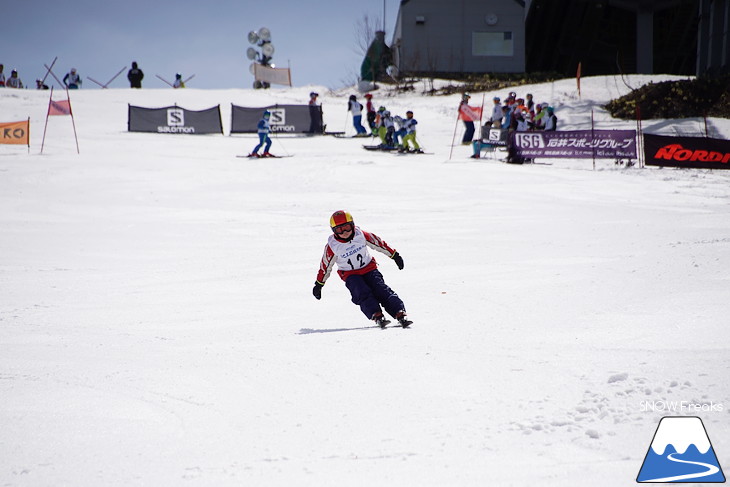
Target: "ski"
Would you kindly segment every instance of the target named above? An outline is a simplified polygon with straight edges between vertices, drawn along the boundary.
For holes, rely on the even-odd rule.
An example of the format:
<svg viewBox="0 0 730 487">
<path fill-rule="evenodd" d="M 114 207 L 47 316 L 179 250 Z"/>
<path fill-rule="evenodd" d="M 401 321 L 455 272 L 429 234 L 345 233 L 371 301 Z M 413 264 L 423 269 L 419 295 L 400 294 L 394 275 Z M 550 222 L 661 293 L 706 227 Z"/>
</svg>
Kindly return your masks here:
<svg viewBox="0 0 730 487">
<path fill-rule="evenodd" d="M 398 151 L 397 147 L 390 147 L 378 145 L 363 145 L 362 147 L 367 150 L 372 151 L 378 151 L 389 152 Z"/>
<path fill-rule="evenodd" d="M 410 154 L 417 155 L 415 154 L 428 155 L 432 155 L 435 153 L 430 153 L 422 151 L 402 151 L 398 150 L 397 153 L 397 155 L 406 155 Z"/>
<path fill-rule="evenodd" d="M 272 155 L 266 156 L 244 155 L 236 155 L 237 158 L 259 159 L 280 158 L 294 157 L 292 156 L 294 155 Z"/>
<path fill-rule="evenodd" d="M 397 322 L 391 325 L 390 322 L 385 326 L 381 326 L 380 328 L 382 329 L 393 328 L 399 328 L 410 329 L 410 326 L 413 322 L 407 319 L 405 323 Z"/>
<path fill-rule="evenodd" d="M 331 134 L 335 137 L 338 138 L 365 138 L 372 137 L 372 135 L 370 134 L 364 133 L 366 134 L 347 135 L 344 133 L 328 133 L 327 135 Z"/>
</svg>

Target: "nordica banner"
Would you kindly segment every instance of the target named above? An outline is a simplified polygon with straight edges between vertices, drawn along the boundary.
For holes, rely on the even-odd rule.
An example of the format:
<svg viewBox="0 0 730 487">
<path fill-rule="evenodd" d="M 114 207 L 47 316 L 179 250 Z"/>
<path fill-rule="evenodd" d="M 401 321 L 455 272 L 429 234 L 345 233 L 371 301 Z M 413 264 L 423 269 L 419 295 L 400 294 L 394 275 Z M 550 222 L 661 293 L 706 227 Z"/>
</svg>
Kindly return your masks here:
<svg viewBox="0 0 730 487">
<path fill-rule="evenodd" d="M 161 108 L 147 108 L 129 105 L 128 114 L 128 132 L 144 132 L 186 134 L 223 134 L 220 110 L 220 105 L 206 110 L 197 111 L 189 110 L 176 106 L 172 106 Z"/>
<path fill-rule="evenodd" d="M 276 105 L 267 107 L 255 108 L 237 106 L 232 104 L 231 134 L 236 133 L 256 133 L 258 123 L 261 119 L 265 110 L 270 111 L 270 127 L 272 133 L 323 133 L 321 106 L 297 105 Z"/>
<path fill-rule="evenodd" d="M 730 169 L 730 141 L 720 139 L 689 137 L 675 137 L 644 134 L 645 165 L 690 168 Z"/>
<path fill-rule="evenodd" d="M 637 154 L 636 143 L 636 131 L 632 130 L 579 130 L 581 131 L 513 132 L 513 142 L 519 156 L 525 158 L 545 157 L 556 158 L 636 158 Z"/>
</svg>

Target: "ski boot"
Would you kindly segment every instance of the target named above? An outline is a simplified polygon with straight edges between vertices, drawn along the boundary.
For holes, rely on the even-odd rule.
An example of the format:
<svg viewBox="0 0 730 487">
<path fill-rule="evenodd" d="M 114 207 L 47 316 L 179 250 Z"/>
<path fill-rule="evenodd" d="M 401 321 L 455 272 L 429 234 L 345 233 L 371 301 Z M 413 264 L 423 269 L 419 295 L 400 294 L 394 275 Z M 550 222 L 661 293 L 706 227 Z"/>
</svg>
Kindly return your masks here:
<svg viewBox="0 0 730 487">
<path fill-rule="evenodd" d="M 406 328 L 410 326 L 413 322 L 410 320 L 408 320 L 405 311 L 401 310 L 396 315 L 396 319 L 400 325 L 404 328 Z"/>
<path fill-rule="evenodd" d="M 254 152 L 252 152 L 246 157 L 253 158 L 257 158 L 261 157 L 258 153 Z"/>
<path fill-rule="evenodd" d="M 261 156 L 262 157 L 275 157 L 275 156 L 267 151 L 268 152 L 264 152 Z"/>
<path fill-rule="evenodd" d="M 390 322 L 383 314 L 382 312 L 378 312 L 373 315 L 373 321 L 382 329 L 384 329 Z"/>
</svg>

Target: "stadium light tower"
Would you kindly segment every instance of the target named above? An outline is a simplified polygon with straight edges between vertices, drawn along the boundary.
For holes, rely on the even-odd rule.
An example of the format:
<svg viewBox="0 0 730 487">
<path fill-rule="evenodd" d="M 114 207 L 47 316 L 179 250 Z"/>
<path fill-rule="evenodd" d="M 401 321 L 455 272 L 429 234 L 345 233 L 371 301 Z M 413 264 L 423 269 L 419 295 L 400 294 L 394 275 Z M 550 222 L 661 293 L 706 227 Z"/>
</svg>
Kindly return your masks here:
<svg viewBox="0 0 730 487">
<path fill-rule="evenodd" d="M 252 44 L 261 48 L 261 53 L 253 47 L 249 47 L 246 52 L 248 59 L 254 61 L 250 66 L 250 70 L 253 75 L 255 71 L 254 64 L 258 63 L 263 66 L 276 67 L 271 62 L 273 55 L 275 51 L 274 46 L 271 42 L 271 33 L 268 28 L 263 27 L 256 31 L 250 31 L 248 34 L 248 41 Z M 262 82 L 255 79 L 254 84 L 254 89 L 265 88 L 270 88 L 269 82 Z"/>
</svg>

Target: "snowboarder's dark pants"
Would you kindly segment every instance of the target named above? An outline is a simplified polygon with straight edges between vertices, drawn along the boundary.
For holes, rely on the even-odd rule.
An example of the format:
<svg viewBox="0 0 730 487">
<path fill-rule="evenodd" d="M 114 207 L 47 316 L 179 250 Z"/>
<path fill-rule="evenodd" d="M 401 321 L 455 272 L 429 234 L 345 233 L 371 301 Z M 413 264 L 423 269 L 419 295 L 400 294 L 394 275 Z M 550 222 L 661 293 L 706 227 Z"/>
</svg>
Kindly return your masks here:
<svg viewBox="0 0 730 487">
<path fill-rule="evenodd" d="M 353 303 L 359 306 L 368 319 L 372 319 L 374 314 L 382 311 L 381 304 L 386 312 L 394 317 L 398 311 L 405 310 L 404 303 L 392 289 L 387 286 L 381 273 L 377 269 L 362 275 L 352 275 L 347 278 L 345 283 L 351 294 Z"/>
<path fill-rule="evenodd" d="M 471 143 L 475 132 L 475 126 L 473 121 L 464 120 L 465 132 L 462 141 L 463 144 Z"/>
</svg>

